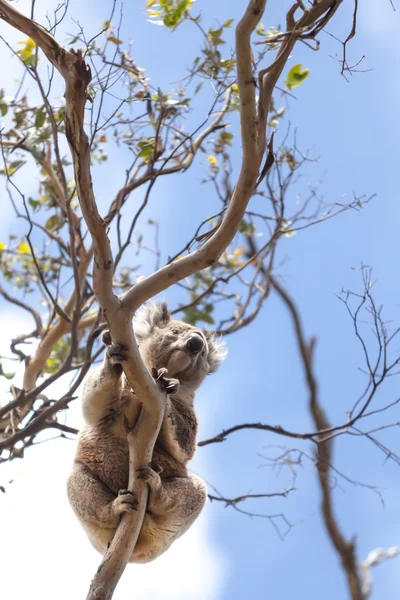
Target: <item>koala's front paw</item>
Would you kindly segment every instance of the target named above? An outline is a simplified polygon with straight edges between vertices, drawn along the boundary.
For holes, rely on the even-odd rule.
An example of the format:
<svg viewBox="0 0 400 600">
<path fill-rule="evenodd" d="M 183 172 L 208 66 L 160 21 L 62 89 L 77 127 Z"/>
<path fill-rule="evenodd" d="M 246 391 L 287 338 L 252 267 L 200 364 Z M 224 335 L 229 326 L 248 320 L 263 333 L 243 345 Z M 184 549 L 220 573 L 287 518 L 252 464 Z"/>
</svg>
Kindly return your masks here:
<svg viewBox="0 0 400 600">
<path fill-rule="evenodd" d="M 113 506 L 115 514 L 120 515 L 125 512 L 129 512 L 133 510 L 137 511 L 138 507 L 138 502 L 136 497 L 133 493 L 128 490 L 120 490 L 117 497 L 114 501 Z"/>
<path fill-rule="evenodd" d="M 162 368 L 157 370 L 154 368 L 152 373 L 155 380 L 160 386 L 165 393 L 169 395 L 173 395 L 177 393 L 179 389 L 180 384 L 179 380 L 172 378 L 168 378 L 165 376 L 169 373 L 166 368 Z"/>
<path fill-rule="evenodd" d="M 112 365 L 116 365 L 128 360 L 128 354 L 127 347 L 121 344 L 117 344 L 112 342 L 111 336 L 109 331 L 105 331 L 102 337 L 102 340 L 106 347 L 106 354 Z"/>
</svg>

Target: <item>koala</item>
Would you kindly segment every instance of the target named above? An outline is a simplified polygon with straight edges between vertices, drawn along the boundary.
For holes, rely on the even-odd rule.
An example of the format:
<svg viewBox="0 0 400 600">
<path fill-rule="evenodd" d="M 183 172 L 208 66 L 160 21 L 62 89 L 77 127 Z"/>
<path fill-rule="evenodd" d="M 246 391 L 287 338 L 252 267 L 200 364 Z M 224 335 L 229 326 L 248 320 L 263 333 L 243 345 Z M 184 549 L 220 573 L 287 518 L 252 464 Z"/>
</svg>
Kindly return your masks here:
<svg viewBox="0 0 400 600">
<path fill-rule="evenodd" d="M 142 563 L 152 561 L 166 551 L 175 540 L 188 530 L 200 513 L 205 503 L 207 494 L 206 485 L 200 478 L 188 473 L 187 464 L 196 451 L 197 422 L 194 407 L 194 394 L 208 373 L 216 371 L 226 355 L 225 347 L 215 334 L 172 319 L 166 303 L 147 303 L 132 323 L 142 358 L 150 372 L 156 372 L 167 394 L 166 408 L 162 425 L 155 446 L 151 465 L 139 470 L 137 476 L 147 482 L 149 489 L 147 509 L 136 545 L 129 562 Z M 82 408 L 85 425 L 79 435 L 73 469 L 68 481 L 68 496 L 73 509 L 95 548 L 104 554 L 113 537 L 122 513 L 137 509 L 136 497 L 126 489 L 128 484 L 129 453 L 124 418 L 130 421 L 134 413 L 135 395 L 126 382 L 121 363 L 127 359 L 125 347 L 112 343 L 109 331 L 102 336 L 106 349 L 103 365 L 89 375 L 83 389 Z"/>
</svg>

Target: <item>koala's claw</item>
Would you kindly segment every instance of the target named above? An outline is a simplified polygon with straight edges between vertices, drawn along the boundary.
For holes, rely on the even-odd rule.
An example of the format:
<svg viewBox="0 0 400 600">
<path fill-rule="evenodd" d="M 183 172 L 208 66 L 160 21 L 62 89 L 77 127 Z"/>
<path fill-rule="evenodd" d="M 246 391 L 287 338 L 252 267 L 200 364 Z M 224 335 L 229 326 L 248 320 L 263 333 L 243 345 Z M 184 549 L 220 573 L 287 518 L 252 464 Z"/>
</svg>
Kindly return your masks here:
<svg viewBox="0 0 400 600">
<path fill-rule="evenodd" d="M 162 390 L 166 392 L 169 395 L 173 395 L 177 393 L 179 389 L 180 384 L 179 380 L 172 378 L 168 378 L 165 376 L 169 373 L 166 368 L 162 368 L 157 370 L 153 368 L 153 376 L 156 381 L 160 386 Z"/>
<path fill-rule="evenodd" d="M 107 346 L 111 344 L 112 342 L 112 340 L 110 332 L 108 330 L 104 332 L 102 336 L 102 341 L 105 346 Z"/>
<path fill-rule="evenodd" d="M 156 485 L 160 483 L 160 476 L 152 467 L 148 466 L 147 467 L 143 467 L 138 469 L 136 469 L 137 478 L 145 481 L 149 483 L 151 485 L 149 486 L 156 484 Z"/>
<path fill-rule="evenodd" d="M 149 492 L 147 504 L 147 512 L 161 515 L 171 508 L 171 499 L 165 492 L 163 484 L 159 474 L 150 466 L 146 466 L 136 470 L 136 476 L 147 483 Z"/>
<path fill-rule="evenodd" d="M 102 340 L 106 347 L 106 354 L 112 364 L 115 365 L 119 364 L 128 360 L 127 346 L 120 344 L 113 343 L 110 332 L 108 330 L 103 333 Z"/>
<path fill-rule="evenodd" d="M 124 490 L 119 490 L 118 495 L 116 502 L 118 504 L 119 512 L 128 512 L 131 510 L 138 510 L 138 501 L 136 497 L 133 493 L 128 490 L 122 489 Z"/>
<path fill-rule="evenodd" d="M 128 355 L 126 346 L 120 344 L 116 344 L 112 343 L 106 347 L 106 352 L 107 356 L 110 360 L 112 364 L 119 364 L 128 360 Z"/>
<path fill-rule="evenodd" d="M 165 390 L 168 395 L 175 395 L 179 390 L 180 384 L 179 380 L 174 379 L 170 379 L 168 380 L 168 384 L 165 389 Z"/>
</svg>

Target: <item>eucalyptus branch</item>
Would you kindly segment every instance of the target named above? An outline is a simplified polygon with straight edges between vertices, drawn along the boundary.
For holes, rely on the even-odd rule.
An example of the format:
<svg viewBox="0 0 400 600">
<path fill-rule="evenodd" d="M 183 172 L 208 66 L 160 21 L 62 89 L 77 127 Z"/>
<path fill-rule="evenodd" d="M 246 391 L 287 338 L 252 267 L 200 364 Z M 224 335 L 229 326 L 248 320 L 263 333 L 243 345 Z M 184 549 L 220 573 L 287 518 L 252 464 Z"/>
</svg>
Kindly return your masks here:
<svg viewBox="0 0 400 600">
<path fill-rule="evenodd" d="M 318 444 L 317 469 L 322 498 L 321 510 L 329 537 L 339 556 L 346 575 L 352 600 L 363 600 L 362 586 L 358 570 L 354 542 L 346 540 L 340 528 L 333 506 L 332 491 L 329 479 L 333 453 L 333 441 L 320 436 Z M 280 297 L 286 305 L 292 318 L 297 342 L 303 366 L 309 394 L 309 409 L 316 427 L 320 432 L 329 429 L 330 424 L 323 408 L 319 400 L 317 380 L 314 373 L 313 354 L 315 343 L 314 337 L 307 343 L 297 307 L 287 291 L 273 279 L 272 284 Z"/>
</svg>

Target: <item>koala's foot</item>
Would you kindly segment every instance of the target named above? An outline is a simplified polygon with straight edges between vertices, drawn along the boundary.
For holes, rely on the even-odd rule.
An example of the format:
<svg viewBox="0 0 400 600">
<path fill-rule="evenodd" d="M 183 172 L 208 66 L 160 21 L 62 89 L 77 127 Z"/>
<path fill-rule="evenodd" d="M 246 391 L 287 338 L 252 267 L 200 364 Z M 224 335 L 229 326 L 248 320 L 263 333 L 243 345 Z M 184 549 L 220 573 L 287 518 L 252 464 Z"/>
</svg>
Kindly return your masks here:
<svg viewBox="0 0 400 600">
<path fill-rule="evenodd" d="M 111 336 L 109 331 L 105 331 L 102 337 L 102 340 L 106 347 L 106 355 L 112 365 L 117 365 L 128 360 L 128 354 L 126 346 L 120 344 L 116 344 L 112 342 Z"/>
<path fill-rule="evenodd" d="M 179 380 L 172 378 L 167 378 L 168 372 L 166 368 L 156 369 L 153 368 L 152 373 L 155 380 L 166 394 L 173 395 L 177 393 L 179 389 L 180 384 Z"/>
<path fill-rule="evenodd" d="M 160 513 L 164 513 L 169 507 L 169 497 L 165 490 L 159 474 L 152 468 L 148 466 L 136 470 L 137 478 L 146 481 L 149 487 L 149 495 L 147 507 L 149 511 L 155 514 Z"/>
<path fill-rule="evenodd" d="M 123 513 L 138 509 L 138 502 L 136 497 L 133 493 L 128 490 L 120 490 L 117 497 L 113 503 L 113 511 L 114 515 L 119 516 Z"/>
</svg>

